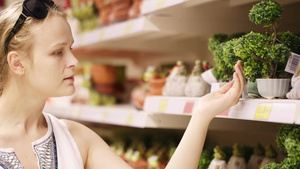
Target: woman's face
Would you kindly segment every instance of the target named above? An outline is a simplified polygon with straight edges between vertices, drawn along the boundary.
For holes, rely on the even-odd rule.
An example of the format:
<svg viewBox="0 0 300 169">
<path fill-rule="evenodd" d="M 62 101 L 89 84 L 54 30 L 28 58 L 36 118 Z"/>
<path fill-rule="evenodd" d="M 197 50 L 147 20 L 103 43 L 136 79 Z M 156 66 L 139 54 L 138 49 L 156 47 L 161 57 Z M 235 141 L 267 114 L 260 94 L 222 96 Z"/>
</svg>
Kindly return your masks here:
<svg viewBox="0 0 300 169">
<path fill-rule="evenodd" d="M 29 84 L 34 91 L 43 97 L 57 97 L 62 96 L 71 95 L 75 92 L 74 83 L 75 68 L 78 64 L 78 61 L 71 52 L 71 47 L 74 41 L 72 35 L 70 27 L 66 19 L 60 16 L 56 15 L 52 15 L 41 25 L 37 26 L 33 28 L 33 38 L 32 57 L 31 55 L 32 61 L 26 68 L 25 66 L 26 74 L 26 78 Z"/>
</svg>

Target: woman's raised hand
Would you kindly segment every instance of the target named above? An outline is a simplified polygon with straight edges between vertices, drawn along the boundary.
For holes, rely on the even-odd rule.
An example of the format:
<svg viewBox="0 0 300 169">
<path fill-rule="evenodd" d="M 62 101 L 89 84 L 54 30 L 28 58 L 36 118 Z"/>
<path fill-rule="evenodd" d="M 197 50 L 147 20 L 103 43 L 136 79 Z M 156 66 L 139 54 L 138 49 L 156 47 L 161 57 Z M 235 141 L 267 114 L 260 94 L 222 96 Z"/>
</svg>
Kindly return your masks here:
<svg viewBox="0 0 300 169">
<path fill-rule="evenodd" d="M 240 97 L 244 90 L 246 81 L 243 72 L 242 63 L 243 62 L 239 61 L 234 66 L 235 71 L 233 75 L 233 81 L 229 82 L 217 91 L 208 94 L 200 98 L 194 113 L 201 114 L 201 117 L 205 117 L 209 118 L 209 120 L 213 119 L 216 115 L 226 110 L 237 103 L 238 102 Z"/>
</svg>

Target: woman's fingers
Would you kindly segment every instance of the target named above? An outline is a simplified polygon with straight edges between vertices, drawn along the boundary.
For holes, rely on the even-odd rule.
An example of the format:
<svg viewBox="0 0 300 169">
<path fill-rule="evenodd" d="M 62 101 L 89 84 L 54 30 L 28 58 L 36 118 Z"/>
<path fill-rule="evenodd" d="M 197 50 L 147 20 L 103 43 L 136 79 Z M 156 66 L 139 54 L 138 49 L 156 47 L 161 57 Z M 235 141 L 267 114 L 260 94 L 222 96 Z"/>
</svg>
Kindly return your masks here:
<svg viewBox="0 0 300 169">
<path fill-rule="evenodd" d="M 219 92 L 222 94 L 226 93 L 233 85 L 234 82 L 232 81 L 227 83 L 219 89 Z"/>
<path fill-rule="evenodd" d="M 239 96 L 241 95 L 244 89 L 245 84 L 245 80 L 243 72 L 242 65 L 241 61 L 238 61 L 235 66 L 234 69 L 235 67 L 234 80 L 235 82 L 233 86 L 237 91 Z"/>
</svg>

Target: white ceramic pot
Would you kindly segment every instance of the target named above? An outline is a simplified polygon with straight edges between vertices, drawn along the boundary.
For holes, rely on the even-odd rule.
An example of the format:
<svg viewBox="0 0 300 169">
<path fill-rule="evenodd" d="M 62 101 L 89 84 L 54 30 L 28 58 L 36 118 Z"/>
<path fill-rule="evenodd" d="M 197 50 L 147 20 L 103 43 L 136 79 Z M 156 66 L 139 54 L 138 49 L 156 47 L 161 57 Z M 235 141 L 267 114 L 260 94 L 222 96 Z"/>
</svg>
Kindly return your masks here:
<svg viewBox="0 0 300 169">
<path fill-rule="evenodd" d="M 265 98 L 270 99 L 277 97 L 282 98 L 284 98 L 286 94 L 289 90 L 290 86 L 290 79 L 256 79 L 257 83 L 257 87 L 260 95 Z"/>
</svg>

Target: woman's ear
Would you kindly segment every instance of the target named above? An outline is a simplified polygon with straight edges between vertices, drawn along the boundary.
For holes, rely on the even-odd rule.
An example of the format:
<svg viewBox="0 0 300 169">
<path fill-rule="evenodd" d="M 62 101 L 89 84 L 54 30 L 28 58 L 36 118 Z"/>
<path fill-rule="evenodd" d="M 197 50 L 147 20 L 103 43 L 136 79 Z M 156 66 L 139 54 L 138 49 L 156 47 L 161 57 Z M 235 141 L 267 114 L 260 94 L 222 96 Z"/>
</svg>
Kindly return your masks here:
<svg viewBox="0 0 300 169">
<path fill-rule="evenodd" d="M 24 67 L 22 62 L 20 53 L 19 53 L 15 51 L 12 51 L 7 54 L 7 61 L 10 68 L 12 72 L 18 75 L 23 75 L 25 72 L 25 67 Z"/>
</svg>

